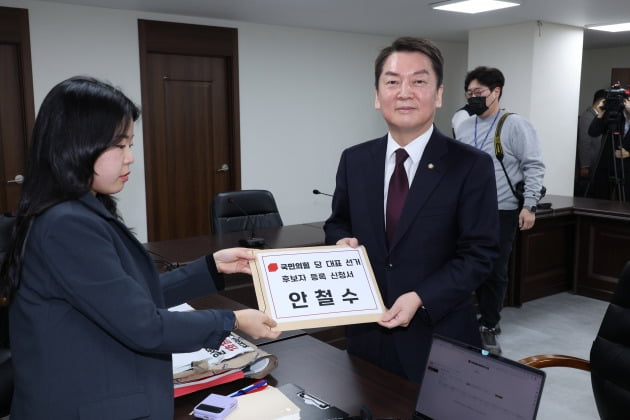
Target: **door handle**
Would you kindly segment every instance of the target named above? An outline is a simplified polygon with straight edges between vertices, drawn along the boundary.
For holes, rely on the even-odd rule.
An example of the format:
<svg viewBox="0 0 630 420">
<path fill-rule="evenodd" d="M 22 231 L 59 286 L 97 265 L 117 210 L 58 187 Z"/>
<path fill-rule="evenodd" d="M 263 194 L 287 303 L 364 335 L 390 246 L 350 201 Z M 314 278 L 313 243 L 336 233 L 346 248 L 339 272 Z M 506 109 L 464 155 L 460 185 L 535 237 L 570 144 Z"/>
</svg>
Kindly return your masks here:
<svg viewBox="0 0 630 420">
<path fill-rule="evenodd" d="M 13 180 L 10 180 L 6 182 L 9 183 L 22 184 L 24 180 L 24 176 L 20 174 L 19 174 L 15 176 Z"/>
<path fill-rule="evenodd" d="M 228 172 L 229 170 L 229 165 L 226 163 L 224 163 L 218 170 L 217 168 L 217 172 Z"/>
</svg>

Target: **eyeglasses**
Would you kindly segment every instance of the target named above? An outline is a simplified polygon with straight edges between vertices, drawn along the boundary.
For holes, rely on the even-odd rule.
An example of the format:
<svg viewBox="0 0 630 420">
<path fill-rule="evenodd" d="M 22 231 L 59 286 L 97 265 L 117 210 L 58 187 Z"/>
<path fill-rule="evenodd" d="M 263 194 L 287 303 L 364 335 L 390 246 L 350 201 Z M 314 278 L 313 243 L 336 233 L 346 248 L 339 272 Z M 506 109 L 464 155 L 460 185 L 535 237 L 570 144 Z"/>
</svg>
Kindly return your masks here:
<svg viewBox="0 0 630 420">
<path fill-rule="evenodd" d="M 483 95 L 484 91 L 489 90 L 487 87 L 482 87 L 484 88 L 478 88 L 469 90 L 465 92 L 465 97 L 468 98 L 475 97 L 479 97 Z"/>
</svg>

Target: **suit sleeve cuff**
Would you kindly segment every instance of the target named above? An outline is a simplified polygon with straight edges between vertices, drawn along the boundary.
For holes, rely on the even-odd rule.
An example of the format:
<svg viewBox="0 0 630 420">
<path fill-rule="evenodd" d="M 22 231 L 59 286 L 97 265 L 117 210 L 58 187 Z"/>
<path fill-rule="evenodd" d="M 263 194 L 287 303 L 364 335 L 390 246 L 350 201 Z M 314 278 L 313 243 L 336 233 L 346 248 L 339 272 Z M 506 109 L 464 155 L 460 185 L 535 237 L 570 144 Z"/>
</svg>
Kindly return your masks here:
<svg viewBox="0 0 630 420">
<path fill-rule="evenodd" d="M 218 267 L 217 269 L 216 263 L 212 254 L 207 254 L 205 258 L 209 273 L 211 277 L 214 282 L 217 291 L 225 290 L 225 282 L 224 275 L 218 272 Z"/>
</svg>

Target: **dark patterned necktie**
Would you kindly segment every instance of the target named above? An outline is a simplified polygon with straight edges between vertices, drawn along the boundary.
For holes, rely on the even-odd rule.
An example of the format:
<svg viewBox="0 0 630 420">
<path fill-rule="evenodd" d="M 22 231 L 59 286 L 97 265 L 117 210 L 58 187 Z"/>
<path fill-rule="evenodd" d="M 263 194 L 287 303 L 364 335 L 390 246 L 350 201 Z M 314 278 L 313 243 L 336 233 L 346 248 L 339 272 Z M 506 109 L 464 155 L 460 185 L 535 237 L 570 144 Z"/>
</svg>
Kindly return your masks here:
<svg viewBox="0 0 630 420">
<path fill-rule="evenodd" d="M 386 207 L 386 228 L 388 243 L 388 248 L 392 243 L 393 239 L 400 217 L 409 189 L 408 177 L 403 164 L 409 155 L 404 149 L 400 148 L 396 150 L 396 162 L 394 171 L 390 179 Z"/>
</svg>

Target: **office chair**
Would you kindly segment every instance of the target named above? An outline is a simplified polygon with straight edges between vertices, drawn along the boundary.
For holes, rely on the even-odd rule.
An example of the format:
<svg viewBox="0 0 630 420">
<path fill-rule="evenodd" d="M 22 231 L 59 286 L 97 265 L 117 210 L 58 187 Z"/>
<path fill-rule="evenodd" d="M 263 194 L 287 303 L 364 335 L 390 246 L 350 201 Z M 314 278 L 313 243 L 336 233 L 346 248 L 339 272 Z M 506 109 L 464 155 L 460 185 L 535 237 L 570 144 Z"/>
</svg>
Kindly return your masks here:
<svg viewBox="0 0 630 420">
<path fill-rule="evenodd" d="M 284 226 L 272 193 L 266 190 L 240 190 L 219 193 L 214 196 L 211 206 L 211 224 L 213 233 L 220 233 L 246 231 L 252 231 L 258 228 L 277 227 Z"/>
<path fill-rule="evenodd" d="M 590 351 L 590 361 L 570 356 L 553 354 L 532 356 L 519 360 L 519 362 L 538 368 L 561 366 L 590 371 L 592 387 L 598 412 L 602 420 L 617 420 L 627 419 L 630 412 L 630 260 L 624 267 L 620 276 L 615 292 L 603 318 L 602 323 Z"/>
</svg>

